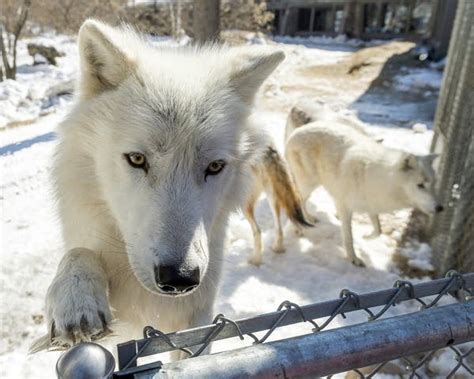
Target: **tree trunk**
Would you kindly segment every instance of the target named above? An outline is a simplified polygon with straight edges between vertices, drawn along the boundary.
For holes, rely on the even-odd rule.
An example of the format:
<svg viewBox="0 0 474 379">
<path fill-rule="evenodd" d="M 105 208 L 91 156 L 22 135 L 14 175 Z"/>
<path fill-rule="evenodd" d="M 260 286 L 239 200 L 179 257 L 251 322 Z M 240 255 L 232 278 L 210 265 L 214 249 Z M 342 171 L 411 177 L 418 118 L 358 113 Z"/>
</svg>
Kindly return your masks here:
<svg viewBox="0 0 474 379">
<path fill-rule="evenodd" d="M 171 26 L 171 35 L 174 37 L 176 37 L 177 33 L 176 32 L 176 20 L 175 15 L 173 2 L 170 2 L 169 5 L 170 18 Z"/>
<path fill-rule="evenodd" d="M 429 43 L 433 50 L 431 58 L 437 61 L 445 57 L 448 51 L 449 43 L 457 8 L 457 0 L 441 0 L 436 2 L 432 9 L 433 15 L 430 20 L 431 27 L 430 32 L 430 38 Z"/>
<path fill-rule="evenodd" d="M 193 25 L 194 39 L 200 43 L 211 42 L 219 39 L 220 28 L 220 0 L 195 0 L 193 8 Z"/>
<path fill-rule="evenodd" d="M 14 26 L 14 30 L 5 30 L 8 43 L 8 50 L 4 43 L 4 39 L 3 34 L 4 26 L 0 24 L 0 49 L 2 57 L 2 60 L 5 71 L 5 75 L 6 79 L 16 79 L 16 64 L 17 42 L 20 36 L 24 26 L 28 17 L 29 9 L 31 5 L 31 0 L 24 0 L 24 1 L 19 11 L 19 16 Z M 8 55 L 12 55 L 12 64 L 9 63 Z M 13 34 L 11 40 L 9 33 Z"/>
<path fill-rule="evenodd" d="M 185 33 L 183 29 L 182 28 L 181 13 L 182 7 L 181 0 L 175 0 L 174 2 L 170 2 L 169 5 L 170 16 L 171 22 L 171 34 L 174 38 L 179 39 L 183 37 Z"/>
<path fill-rule="evenodd" d="M 355 22 L 356 9 L 355 5 L 356 6 L 355 2 L 350 1 L 352 2 L 347 2 L 344 6 L 343 17 L 340 28 L 340 33 L 344 33 L 350 37 L 354 36 Z"/>
<path fill-rule="evenodd" d="M 0 49 L 2 61 L 3 66 L 5 70 L 5 78 L 8 79 L 15 79 L 15 70 L 12 68 L 8 59 L 8 53 L 6 45 L 5 47 L 3 32 L 3 26 L 0 26 Z M 3 72 L 2 74 L 2 80 L 3 78 Z M 7 37 L 8 39 L 8 35 L 7 33 Z"/>
<path fill-rule="evenodd" d="M 181 0 L 176 0 L 176 32 L 177 36 L 181 37 L 182 31 L 182 24 L 181 15 L 182 7 Z"/>
</svg>

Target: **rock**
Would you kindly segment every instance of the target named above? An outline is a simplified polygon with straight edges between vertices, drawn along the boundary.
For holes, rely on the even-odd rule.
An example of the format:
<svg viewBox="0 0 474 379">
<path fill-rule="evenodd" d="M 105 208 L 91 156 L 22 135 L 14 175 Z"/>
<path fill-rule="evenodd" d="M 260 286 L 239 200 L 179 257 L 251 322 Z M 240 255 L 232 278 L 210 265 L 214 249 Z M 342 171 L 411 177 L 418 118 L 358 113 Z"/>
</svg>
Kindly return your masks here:
<svg viewBox="0 0 474 379">
<path fill-rule="evenodd" d="M 426 124 L 420 123 L 416 123 L 412 126 L 412 130 L 416 133 L 423 133 L 427 132 L 428 129 Z"/>
<path fill-rule="evenodd" d="M 35 65 L 42 63 L 38 58 L 38 56 L 44 57 L 49 64 L 56 65 L 56 58 L 64 56 L 65 54 L 56 50 L 54 47 L 31 43 L 27 45 L 29 55 L 33 57 Z"/>
</svg>

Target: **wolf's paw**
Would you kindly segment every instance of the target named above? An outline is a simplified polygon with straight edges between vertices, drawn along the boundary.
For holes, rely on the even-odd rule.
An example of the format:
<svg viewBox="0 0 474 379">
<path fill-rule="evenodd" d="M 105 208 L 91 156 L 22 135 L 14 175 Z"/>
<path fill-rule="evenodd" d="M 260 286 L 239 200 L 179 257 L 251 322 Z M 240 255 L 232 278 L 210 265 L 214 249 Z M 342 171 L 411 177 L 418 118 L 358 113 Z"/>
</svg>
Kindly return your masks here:
<svg viewBox="0 0 474 379">
<path fill-rule="evenodd" d="M 359 258 L 357 257 L 353 257 L 355 258 L 351 259 L 351 263 L 355 266 L 360 267 L 366 267 L 365 263 Z"/>
<path fill-rule="evenodd" d="M 257 257 L 253 256 L 248 259 L 248 263 L 255 266 L 259 267 L 262 263 L 262 259 L 261 257 Z"/>
<path fill-rule="evenodd" d="M 47 307 L 47 314 L 49 322 L 49 345 L 53 347 L 69 347 L 81 342 L 87 342 L 99 339 L 105 336 L 111 332 L 109 326 L 112 320 L 112 316 L 104 287 L 98 282 L 87 276 L 81 277 L 75 275 L 71 277 L 62 277 L 54 281 L 49 288 L 46 301 Z"/>
<path fill-rule="evenodd" d="M 304 235 L 303 229 L 301 227 L 297 227 L 295 226 L 293 230 L 293 231 L 295 235 L 295 236 L 299 237 L 303 237 Z"/>
<path fill-rule="evenodd" d="M 278 244 L 277 243 L 273 245 L 272 246 L 272 251 L 279 254 L 284 253 L 286 249 L 285 248 L 282 243 Z"/>
</svg>

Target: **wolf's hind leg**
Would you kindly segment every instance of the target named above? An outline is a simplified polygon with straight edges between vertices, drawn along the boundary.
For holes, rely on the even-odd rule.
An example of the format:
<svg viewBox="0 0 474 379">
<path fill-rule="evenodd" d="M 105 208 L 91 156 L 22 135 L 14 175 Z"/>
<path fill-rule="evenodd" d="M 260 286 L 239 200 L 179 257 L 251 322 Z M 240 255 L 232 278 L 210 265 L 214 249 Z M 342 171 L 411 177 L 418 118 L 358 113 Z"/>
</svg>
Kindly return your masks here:
<svg viewBox="0 0 474 379">
<path fill-rule="evenodd" d="M 108 327 L 112 318 L 107 296 L 107 278 L 97 254 L 90 250 L 83 248 L 77 248 L 68 251 L 59 264 L 57 273 L 47 292 L 46 301 L 46 310 L 49 329 L 49 339 L 41 338 L 40 342 L 55 346 L 67 347 L 83 341 L 88 341 L 102 337 L 110 332 Z M 47 346 L 38 346 L 34 343 L 31 350 L 38 350 Z"/>
<path fill-rule="evenodd" d="M 255 200 L 251 198 L 248 202 L 244 212 L 247 219 L 252 229 L 254 241 L 254 249 L 253 254 L 248 260 L 248 262 L 254 265 L 259 266 L 262 262 L 262 249 L 263 251 L 262 242 L 261 231 L 256 221 L 254 213 Z"/>
<path fill-rule="evenodd" d="M 365 237 L 366 238 L 375 238 L 381 235 L 381 227 L 379 218 L 377 214 L 369 214 L 370 219 L 373 226 L 373 232 Z"/>
<path fill-rule="evenodd" d="M 352 224 L 352 212 L 347 209 L 348 208 L 342 207 L 338 207 L 338 213 L 341 220 L 342 226 L 342 231 L 343 243 L 346 253 L 352 264 L 356 266 L 364 267 L 365 265 L 361 259 L 356 256 L 354 249 L 353 242 L 352 227 L 351 222 Z"/>
<path fill-rule="evenodd" d="M 275 196 L 271 196 L 270 199 L 269 198 L 275 226 L 276 234 L 276 238 L 272 246 L 272 250 L 276 253 L 283 253 L 285 250 L 283 239 L 284 240 L 281 222 L 280 213 L 280 206 Z"/>
</svg>

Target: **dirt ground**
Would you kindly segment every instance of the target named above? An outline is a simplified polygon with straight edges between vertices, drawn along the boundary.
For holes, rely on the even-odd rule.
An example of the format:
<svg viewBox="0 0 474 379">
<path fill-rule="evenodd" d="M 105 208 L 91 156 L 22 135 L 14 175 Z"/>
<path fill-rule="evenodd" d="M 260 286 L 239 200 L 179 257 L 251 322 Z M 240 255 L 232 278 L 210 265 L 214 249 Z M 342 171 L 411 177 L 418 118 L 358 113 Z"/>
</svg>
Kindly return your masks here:
<svg viewBox="0 0 474 379">
<path fill-rule="evenodd" d="M 393 83 L 393 78 L 404 68 L 421 66 L 409 52 L 416 46 L 411 42 L 396 41 L 376 46 L 362 48 L 347 52 L 339 61 L 326 64 L 302 59 L 295 63 L 294 51 L 287 51 L 287 58 L 283 65 L 292 65 L 292 71 L 290 75 L 283 69 L 277 70 L 276 77 L 279 83 L 279 89 L 289 97 L 305 97 L 332 102 L 341 102 L 347 105 L 358 100 L 361 96 L 377 89 L 389 91 Z M 287 105 L 278 103 L 278 99 L 267 99 L 266 103 L 271 108 L 279 107 Z M 419 101 L 419 97 L 414 94 L 401 94 L 405 97 L 401 100 Z M 266 90 L 271 89 L 272 83 L 267 83 Z M 390 95 L 394 95 L 393 91 Z"/>
</svg>

